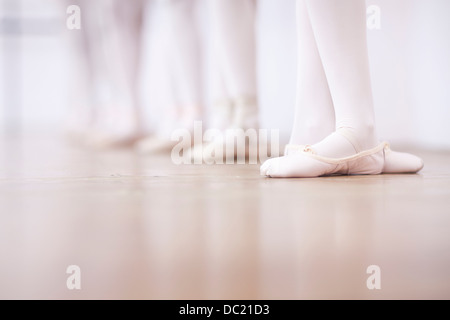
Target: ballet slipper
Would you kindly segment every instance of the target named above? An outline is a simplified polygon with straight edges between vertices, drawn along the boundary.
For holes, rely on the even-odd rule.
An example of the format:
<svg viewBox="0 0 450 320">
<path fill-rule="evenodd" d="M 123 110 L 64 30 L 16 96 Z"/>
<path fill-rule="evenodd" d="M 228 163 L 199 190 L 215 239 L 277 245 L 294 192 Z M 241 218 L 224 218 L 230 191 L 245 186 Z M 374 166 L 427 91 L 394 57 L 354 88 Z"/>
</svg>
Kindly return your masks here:
<svg viewBox="0 0 450 320">
<path fill-rule="evenodd" d="M 187 157 L 187 158 L 191 160 L 191 163 L 200 164 L 202 164 L 204 158 L 205 148 L 209 148 L 209 146 L 214 142 L 212 142 L 208 144 L 199 144 L 192 147 L 186 151 Z"/>
<path fill-rule="evenodd" d="M 84 140 L 85 146 L 95 149 L 104 149 L 127 148 L 132 146 L 142 137 L 139 133 L 121 134 L 115 134 L 102 131 L 98 130 L 93 130 L 85 134 Z"/>
<path fill-rule="evenodd" d="M 236 130 L 243 130 L 252 129 L 257 130 L 258 126 L 258 113 L 257 102 L 255 98 L 247 97 L 240 97 L 234 100 L 232 104 L 228 101 L 221 106 L 225 122 L 231 122 L 226 130 L 223 130 L 221 134 L 213 138 L 212 141 L 192 147 L 188 152 L 189 158 L 195 163 L 204 163 L 208 164 L 229 162 L 231 159 L 240 161 L 244 161 L 255 155 L 254 150 L 250 150 L 251 148 L 245 139 L 245 145 L 241 146 L 237 150 L 237 145 L 233 137 L 238 136 Z M 221 150 L 221 155 L 214 152 Z"/>
<path fill-rule="evenodd" d="M 305 145 L 287 144 L 284 149 L 284 153 L 283 154 L 284 156 L 296 154 L 303 152 L 306 147 L 306 145 Z"/>
<path fill-rule="evenodd" d="M 383 173 L 392 174 L 412 173 L 416 173 L 420 171 L 424 167 L 424 163 L 422 159 L 412 154 L 394 151 L 390 149 L 385 151 L 385 161 L 383 169 Z"/>
<path fill-rule="evenodd" d="M 75 146 L 82 146 L 82 147 L 86 146 L 86 143 L 88 135 L 88 129 L 80 129 L 70 128 L 65 131 L 64 134 L 65 139 L 71 144 Z"/>
<path fill-rule="evenodd" d="M 231 127 L 234 128 L 241 128 L 245 130 L 250 128 L 257 129 L 258 127 L 258 111 L 257 102 L 256 98 L 248 97 L 240 97 L 234 100 L 234 106 L 233 117 Z"/>
<path fill-rule="evenodd" d="M 148 154 L 169 153 L 176 144 L 176 142 L 169 139 L 167 139 L 154 135 L 156 136 L 149 136 L 136 142 L 134 146 L 136 152 L 140 154 Z"/>
<path fill-rule="evenodd" d="M 234 129 L 227 129 L 221 134 L 214 137 L 211 141 L 201 144 L 195 145 L 188 150 L 188 156 L 192 162 L 198 164 L 202 163 L 211 164 L 216 164 L 229 163 L 232 159 L 233 163 L 236 160 L 240 162 L 248 159 L 253 154 L 250 146 L 246 138 L 244 140 L 237 138 Z M 236 142 L 239 139 L 241 143 Z M 257 146 L 257 140 L 255 145 Z"/>
<path fill-rule="evenodd" d="M 411 173 L 416 173 L 420 171 L 423 167 L 424 163 L 422 159 L 412 154 L 394 151 L 389 146 L 384 149 L 384 164 L 383 168 L 382 173 L 396 174 Z M 298 153 L 302 151 L 305 147 L 305 145 L 299 145 L 289 144 L 285 146 L 284 155 L 290 155 Z"/>
<path fill-rule="evenodd" d="M 212 120 L 213 122 L 213 128 L 216 128 L 220 130 L 224 130 L 229 127 L 233 122 L 233 117 L 234 105 L 233 100 L 229 99 L 225 99 L 214 102 L 213 107 L 214 112 L 214 116 Z"/>
<path fill-rule="evenodd" d="M 89 137 L 92 131 L 93 124 L 92 120 L 84 120 L 77 121 L 73 120 L 66 124 L 64 131 L 64 137 L 67 141 L 73 145 L 85 147 Z M 75 116 L 74 118 L 77 120 L 82 118 L 81 116 L 79 117 Z"/>
<path fill-rule="evenodd" d="M 315 177 L 333 175 L 355 175 L 378 174 L 382 172 L 384 161 L 384 156 L 385 150 L 389 148 L 388 142 L 382 142 L 374 148 L 360 152 L 351 156 L 340 158 L 333 158 L 321 156 L 315 153 L 311 146 L 307 145 L 303 147 L 299 146 L 294 147 L 290 146 L 287 149 L 286 156 L 267 160 L 261 167 L 261 175 L 272 177 Z"/>
<path fill-rule="evenodd" d="M 285 147 L 284 157 L 276 158 L 267 160 L 261 167 L 261 175 L 273 177 L 314 177 L 330 175 L 356 175 L 369 174 L 392 173 L 414 173 L 420 171 L 423 166 L 423 161 L 419 158 L 411 154 L 392 151 L 388 143 L 384 142 L 371 149 L 343 158 L 333 158 L 325 157 L 315 154 L 309 145 L 294 145 L 290 144 Z"/>
</svg>

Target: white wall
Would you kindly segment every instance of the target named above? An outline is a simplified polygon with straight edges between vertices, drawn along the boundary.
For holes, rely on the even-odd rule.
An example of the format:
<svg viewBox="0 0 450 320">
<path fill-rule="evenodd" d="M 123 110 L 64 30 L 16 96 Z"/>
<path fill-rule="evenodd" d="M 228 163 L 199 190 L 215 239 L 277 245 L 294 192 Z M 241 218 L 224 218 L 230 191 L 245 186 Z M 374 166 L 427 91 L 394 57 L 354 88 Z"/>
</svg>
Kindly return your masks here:
<svg viewBox="0 0 450 320">
<path fill-rule="evenodd" d="M 378 5 L 381 10 L 381 30 L 368 30 L 368 42 L 378 131 L 381 138 L 398 144 L 415 145 L 430 148 L 450 148 L 450 20 L 448 16 L 450 9 L 450 1 L 444 0 L 367 0 L 367 5 Z M 295 0 L 274 1 L 270 0 L 260 0 L 260 74 L 262 113 L 263 124 L 268 127 L 278 127 L 283 130 L 285 136 L 291 128 L 295 95 Z"/>
<path fill-rule="evenodd" d="M 378 130 L 381 137 L 395 143 L 432 148 L 450 148 L 450 53 L 450 21 L 447 17 L 450 10 L 450 0 L 370 0 L 367 4 L 377 4 L 381 10 L 381 30 L 368 30 L 369 48 Z M 268 128 L 279 128 L 285 142 L 291 129 L 295 99 L 296 58 L 295 27 L 295 0 L 259 0 L 258 36 L 259 56 L 259 80 L 262 126 Z M 52 126 L 57 128 L 63 115 L 67 89 L 67 76 L 64 65 L 64 43 L 61 36 L 64 30 L 53 35 L 43 36 L 27 36 L 21 40 L 23 64 L 22 71 L 23 102 L 22 116 L 26 127 Z M 26 0 L 23 5 L 33 7 L 27 14 L 60 18 L 64 24 L 65 12 L 51 0 Z M 2 72 L 5 60 L 0 58 L 0 118 L 4 117 L 3 113 L 5 96 Z M 8 39 L 0 35 L 1 57 L 8 51 Z M 152 108 L 152 97 L 147 95 L 148 109 Z M 148 111 L 148 117 L 155 117 L 155 113 Z M 146 72 L 151 70 L 147 65 Z"/>
<path fill-rule="evenodd" d="M 28 19 L 29 23 L 21 26 L 23 36 L 19 37 L 0 33 L 0 135 L 5 122 L 14 122 L 16 119 L 5 119 L 6 115 L 20 117 L 21 128 L 33 130 L 41 128 L 58 128 L 65 113 L 67 86 L 67 79 L 70 75 L 67 71 L 64 53 L 64 43 L 61 36 L 65 25 L 65 8 L 62 1 L 36 0 L 21 0 L 16 2 L 22 9 L 22 14 L 18 15 L 13 9 L 15 5 L 10 4 L 17 0 L 0 0 L 0 19 L 3 17 Z M 14 72 L 15 63 L 20 63 L 18 70 Z M 5 72 L 13 72 L 5 78 Z"/>
<path fill-rule="evenodd" d="M 368 32 L 369 48 L 372 70 L 375 105 L 380 134 L 390 140 L 397 140 L 409 144 L 415 144 L 430 148 L 450 148 L 450 127 L 447 123 L 450 119 L 450 21 L 447 16 L 450 11 L 450 2 L 445 0 L 398 0 L 394 1 L 386 0 L 372 1 L 381 7 L 381 30 Z"/>
</svg>

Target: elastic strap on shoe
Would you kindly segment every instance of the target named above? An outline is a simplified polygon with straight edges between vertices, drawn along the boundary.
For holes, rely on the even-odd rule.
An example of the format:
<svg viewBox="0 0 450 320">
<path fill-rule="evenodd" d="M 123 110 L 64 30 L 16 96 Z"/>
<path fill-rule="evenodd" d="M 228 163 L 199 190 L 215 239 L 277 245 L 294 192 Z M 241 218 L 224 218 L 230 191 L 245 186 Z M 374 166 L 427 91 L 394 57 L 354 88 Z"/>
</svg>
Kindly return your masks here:
<svg viewBox="0 0 450 320">
<path fill-rule="evenodd" d="M 363 151 L 351 156 L 340 158 L 331 158 L 322 156 L 315 154 L 313 150 L 310 145 L 294 145 L 290 144 L 286 145 L 285 150 L 285 154 L 291 150 L 300 151 L 301 154 L 309 156 L 320 161 L 325 162 L 331 164 L 339 164 L 350 161 L 353 161 L 363 157 L 375 154 L 383 150 L 387 151 L 391 149 L 388 142 L 383 142 L 373 148 Z"/>
</svg>

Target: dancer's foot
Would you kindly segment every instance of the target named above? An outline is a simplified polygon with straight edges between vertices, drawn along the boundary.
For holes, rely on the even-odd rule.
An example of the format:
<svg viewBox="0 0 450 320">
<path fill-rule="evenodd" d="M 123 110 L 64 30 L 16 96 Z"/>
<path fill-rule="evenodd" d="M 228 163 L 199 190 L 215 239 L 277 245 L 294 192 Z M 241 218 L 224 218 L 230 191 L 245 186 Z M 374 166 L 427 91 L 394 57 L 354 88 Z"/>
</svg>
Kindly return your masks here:
<svg viewBox="0 0 450 320">
<path fill-rule="evenodd" d="M 250 157 L 256 156 L 258 139 L 256 130 L 258 129 L 258 108 L 256 98 L 245 97 L 241 97 L 230 101 L 226 104 L 222 106 L 222 115 L 227 126 L 224 130 L 220 127 L 209 131 L 214 133 L 211 137 L 207 137 L 209 141 L 201 145 L 197 145 L 193 147 L 188 151 L 188 155 L 194 163 L 204 163 L 208 164 L 217 163 L 221 163 L 232 160 L 244 161 Z M 246 132 L 249 129 L 255 132 Z"/>
<path fill-rule="evenodd" d="M 141 154 L 148 154 L 169 153 L 173 148 L 177 142 L 173 141 L 168 138 L 164 138 L 156 135 L 152 135 L 144 138 L 136 142 L 134 147 L 137 152 Z"/>
<path fill-rule="evenodd" d="M 207 164 L 211 164 L 234 163 L 235 159 L 239 163 L 244 163 L 248 159 L 256 159 L 258 150 L 258 137 L 255 131 L 251 132 L 247 132 L 239 128 L 234 129 L 228 129 L 224 131 L 216 130 L 209 130 L 210 135 L 204 138 L 208 140 L 206 143 L 196 145 L 188 150 L 188 158 L 190 158 L 193 163 L 198 164 L 204 163 Z"/>
<path fill-rule="evenodd" d="M 86 146 L 92 148 L 104 149 L 111 148 L 131 147 L 136 141 L 142 138 L 142 133 L 140 123 L 136 113 L 135 113 L 131 107 L 123 107 L 119 106 L 100 106 L 97 112 L 97 116 L 90 129 L 86 132 L 84 140 Z"/>
<path fill-rule="evenodd" d="M 384 161 L 384 151 L 388 143 L 381 143 L 376 147 L 354 155 L 349 157 L 335 158 L 323 157 L 318 155 L 308 146 L 303 149 L 301 153 L 270 159 L 265 162 L 261 167 L 261 175 L 272 177 L 282 177 L 286 178 L 291 177 L 316 177 L 330 175 L 370 174 L 378 174 L 382 172 Z"/>
<path fill-rule="evenodd" d="M 344 175 L 351 174 L 407 173 L 415 173 L 422 169 L 423 165 L 423 161 L 419 158 L 410 154 L 391 151 L 387 143 L 381 143 L 369 149 L 364 150 L 352 149 L 356 143 L 350 143 L 349 140 L 358 141 L 352 134 L 344 131 L 344 136 L 340 130 L 314 146 L 301 146 L 287 145 L 284 156 L 267 160 L 260 168 L 261 175 L 272 177 L 314 177 L 338 174 Z M 327 149 L 324 147 L 331 141 L 335 142 Z M 341 133 L 341 137 L 335 136 Z"/>
<path fill-rule="evenodd" d="M 394 174 L 412 173 L 416 173 L 420 171 L 423 167 L 424 163 L 422 159 L 412 154 L 400 152 L 393 151 L 389 148 L 385 153 L 385 159 L 383 169 L 383 173 Z"/>
<path fill-rule="evenodd" d="M 141 135 L 138 132 L 126 134 L 116 134 L 112 132 L 93 130 L 85 135 L 85 146 L 90 148 L 99 149 L 104 149 L 127 148 L 132 147 L 137 141 L 141 139 Z"/>
</svg>

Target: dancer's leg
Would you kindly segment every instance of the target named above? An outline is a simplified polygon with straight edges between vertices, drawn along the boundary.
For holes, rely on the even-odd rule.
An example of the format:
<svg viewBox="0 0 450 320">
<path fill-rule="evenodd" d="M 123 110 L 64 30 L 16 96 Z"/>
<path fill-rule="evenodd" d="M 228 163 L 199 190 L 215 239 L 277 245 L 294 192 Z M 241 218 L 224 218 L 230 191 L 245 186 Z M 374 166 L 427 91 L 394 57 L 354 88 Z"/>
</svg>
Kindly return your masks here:
<svg viewBox="0 0 450 320">
<path fill-rule="evenodd" d="M 366 41 L 365 18 L 365 8 L 364 1 L 358 0 L 343 0 L 338 3 L 332 0 L 318 0 L 314 1 L 298 0 L 297 4 L 299 13 L 307 11 L 328 85 L 331 95 L 335 111 L 336 131 L 308 149 L 313 153 L 322 157 L 341 158 L 349 157 L 376 146 L 377 142 L 374 130 L 374 117 Z M 294 158 L 288 156 L 267 161 L 261 168 L 261 174 L 273 176 L 315 176 L 334 173 L 336 169 L 343 169 L 338 166 L 302 156 L 298 156 Z M 358 173 L 379 173 L 383 164 L 376 158 L 371 169 L 358 171 Z"/>
<path fill-rule="evenodd" d="M 136 146 L 137 150 L 142 153 L 153 153 L 170 151 L 177 142 L 171 140 L 171 135 L 174 130 L 182 128 L 193 131 L 194 121 L 200 119 L 202 115 L 201 67 L 199 41 L 199 35 L 196 26 L 195 11 L 198 0 L 161 0 L 156 3 L 162 25 L 160 29 L 164 36 L 162 47 L 164 51 L 166 72 L 170 74 L 169 89 L 173 101 L 168 103 L 168 107 L 160 111 L 163 114 L 158 132 L 140 141 Z"/>
<path fill-rule="evenodd" d="M 98 104 L 95 130 L 89 142 L 95 146 L 112 146 L 132 143 L 139 137 L 141 129 L 139 113 L 137 85 L 139 66 L 142 20 L 142 12 L 144 1 L 140 0 L 133 1 L 133 4 L 126 4 L 119 0 L 100 2 L 101 11 L 97 17 L 99 21 L 101 33 L 97 35 L 97 39 L 92 39 L 96 49 L 97 64 L 96 68 L 98 88 Z"/>
<path fill-rule="evenodd" d="M 80 143 L 84 143 L 86 134 L 92 126 L 95 116 L 93 108 L 93 98 L 94 94 L 93 83 L 93 66 L 92 46 L 89 40 L 89 32 L 94 32 L 93 23 L 95 22 L 90 17 L 94 10 L 85 9 L 90 5 L 88 0 L 80 0 L 72 1 L 66 0 L 66 2 L 61 4 L 61 10 L 72 4 L 77 5 L 86 10 L 86 14 L 81 30 L 69 31 L 65 33 L 68 43 L 68 55 L 70 72 L 68 102 L 69 106 L 66 123 L 66 133 L 68 138 L 73 142 Z"/>
<path fill-rule="evenodd" d="M 232 126 L 237 127 L 249 128 L 256 127 L 258 121 L 257 117 L 256 92 L 257 88 L 256 77 L 256 48 L 255 25 L 255 18 L 256 12 L 254 0 L 213 0 L 210 4 L 211 27 L 213 32 L 213 49 L 214 53 L 217 57 L 227 90 L 230 97 L 234 100 L 235 108 Z"/>
<path fill-rule="evenodd" d="M 305 0 L 317 44 L 326 75 L 334 106 L 337 132 L 329 136 L 314 146 L 317 153 L 324 156 L 337 157 L 345 157 L 373 147 L 378 143 L 375 132 L 375 122 L 370 77 L 366 35 L 365 0 L 344 0 L 340 1 L 330 0 Z M 345 136 L 339 133 L 345 131 Z"/>
<path fill-rule="evenodd" d="M 301 145 L 317 143 L 326 137 L 335 130 L 335 117 L 332 99 L 329 90 L 326 76 L 322 64 L 307 11 L 305 0 L 301 0 L 297 2 L 297 27 L 298 55 L 297 78 L 297 93 L 294 123 L 290 139 L 289 144 Z"/>
<path fill-rule="evenodd" d="M 211 57 L 210 68 L 211 72 L 210 73 L 211 77 L 209 90 L 210 94 L 209 98 L 211 99 L 212 107 L 210 119 L 212 128 L 216 128 L 220 130 L 224 130 L 232 126 L 233 100 L 228 93 L 226 86 L 225 81 L 220 63 L 218 58 L 216 54 L 212 54 Z"/>
<path fill-rule="evenodd" d="M 366 39 L 364 1 L 356 0 L 347 0 L 338 2 L 331 0 L 305 0 L 314 35 L 324 68 L 334 105 L 336 122 L 336 131 L 318 143 L 303 150 L 300 154 L 268 160 L 261 168 L 261 174 L 277 177 L 312 177 L 326 174 L 345 173 L 374 174 L 383 172 L 392 172 L 399 169 L 398 161 L 402 160 L 408 162 L 401 172 L 415 172 L 421 169 L 423 165 L 422 161 L 416 157 L 411 155 L 391 153 L 385 145 L 377 145 L 370 78 Z"/>
<path fill-rule="evenodd" d="M 196 0 L 166 0 L 164 9 L 167 22 L 168 35 L 171 39 L 169 42 L 170 57 L 172 62 L 173 78 L 176 91 L 177 103 L 179 104 L 181 125 L 192 129 L 193 122 L 201 117 L 201 106 L 202 102 L 201 83 L 201 69 L 199 43 L 198 31 L 197 31 L 195 18 Z"/>
<path fill-rule="evenodd" d="M 212 47 L 212 53 L 214 57 L 214 66 L 216 73 L 216 79 L 223 81 L 224 89 L 214 93 L 226 93 L 226 98 L 213 96 L 212 99 L 215 103 L 212 112 L 216 114 L 215 123 L 226 129 L 256 129 L 258 125 L 256 66 L 256 44 L 255 27 L 256 5 L 254 0 L 213 0 L 208 3 L 209 7 Z M 212 155 L 208 151 L 222 149 L 228 159 L 234 155 L 246 154 L 248 150 L 239 150 L 235 153 L 234 136 L 237 130 L 226 130 L 223 136 L 214 137 L 205 145 L 198 145 L 189 151 L 190 156 L 197 163 L 209 159 Z M 221 117 L 222 122 L 216 118 Z"/>
<path fill-rule="evenodd" d="M 141 51 L 143 20 L 143 13 L 145 5 L 145 0 L 133 0 L 132 5 L 130 3 L 126 4 L 123 1 L 117 0 L 114 6 L 114 22 L 117 27 L 114 29 L 117 33 L 120 52 L 119 58 L 123 65 L 121 69 L 116 69 L 117 75 L 116 81 L 119 81 L 119 77 L 123 77 L 124 81 L 122 84 L 130 96 L 130 104 L 132 109 L 131 113 L 137 115 L 139 112 L 138 104 L 139 106 L 137 87 L 139 78 Z"/>
</svg>

